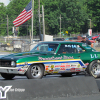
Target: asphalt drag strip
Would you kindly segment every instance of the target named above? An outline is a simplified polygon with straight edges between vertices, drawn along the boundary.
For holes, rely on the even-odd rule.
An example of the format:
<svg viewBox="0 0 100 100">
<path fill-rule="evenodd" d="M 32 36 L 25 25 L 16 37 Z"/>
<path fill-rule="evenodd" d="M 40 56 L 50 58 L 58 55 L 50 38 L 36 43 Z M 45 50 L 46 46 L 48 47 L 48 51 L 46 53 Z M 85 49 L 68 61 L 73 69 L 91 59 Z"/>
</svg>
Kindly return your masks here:
<svg viewBox="0 0 100 100">
<path fill-rule="evenodd" d="M 5 100 L 77 100 L 75 99 L 84 100 L 82 99 L 89 100 L 100 100 L 100 94 L 99 89 L 97 85 L 96 80 L 92 77 L 63 77 L 59 78 L 51 78 L 35 79 L 28 79 L 16 80 L 0 81 L 0 85 L 3 90 L 7 88 L 9 88 L 9 92 L 8 90 Z M 2 94 L 1 97 L 3 97 Z"/>
</svg>

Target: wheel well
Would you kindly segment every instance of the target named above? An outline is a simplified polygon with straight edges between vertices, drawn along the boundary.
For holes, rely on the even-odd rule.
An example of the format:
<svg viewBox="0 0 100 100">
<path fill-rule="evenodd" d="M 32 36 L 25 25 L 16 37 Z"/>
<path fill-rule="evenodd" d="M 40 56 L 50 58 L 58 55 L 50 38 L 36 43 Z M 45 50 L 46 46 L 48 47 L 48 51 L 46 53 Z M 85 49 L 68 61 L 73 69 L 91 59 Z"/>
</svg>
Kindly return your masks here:
<svg viewBox="0 0 100 100">
<path fill-rule="evenodd" d="M 45 67 L 43 63 L 34 63 L 29 66 L 41 64 L 44 68 L 45 70 Z"/>
<path fill-rule="evenodd" d="M 36 65 L 41 64 L 44 68 L 44 73 L 45 71 L 45 67 L 43 63 L 34 63 L 32 64 L 28 67 L 28 68 L 33 65 L 35 65 L 38 64 Z M 26 73 L 25 71 L 25 73 L 24 76 Z"/>
</svg>

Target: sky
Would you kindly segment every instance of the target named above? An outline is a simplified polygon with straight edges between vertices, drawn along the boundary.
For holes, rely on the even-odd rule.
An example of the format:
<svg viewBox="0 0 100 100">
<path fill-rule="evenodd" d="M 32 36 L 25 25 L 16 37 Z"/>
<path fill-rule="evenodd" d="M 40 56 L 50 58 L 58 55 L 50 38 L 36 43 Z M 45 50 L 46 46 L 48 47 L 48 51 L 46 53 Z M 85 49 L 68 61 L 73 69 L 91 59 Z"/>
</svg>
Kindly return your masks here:
<svg viewBox="0 0 100 100">
<path fill-rule="evenodd" d="M 8 5 L 10 1 L 8 0 L 0 0 L 1 3 L 2 1 L 5 5 L 6 7 Z"/>
</svg>

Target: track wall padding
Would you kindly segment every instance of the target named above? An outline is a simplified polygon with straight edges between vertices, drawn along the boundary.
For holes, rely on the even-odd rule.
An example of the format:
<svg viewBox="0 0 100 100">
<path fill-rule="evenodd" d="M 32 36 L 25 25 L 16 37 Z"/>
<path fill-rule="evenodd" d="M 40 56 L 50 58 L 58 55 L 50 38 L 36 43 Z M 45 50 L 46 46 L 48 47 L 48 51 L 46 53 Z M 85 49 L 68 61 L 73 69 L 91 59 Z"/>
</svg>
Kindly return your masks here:
<svg viewBox="0 0 100 100">
<path fill-rule="evenodd" d="M 69 78 L 71 77 L 65 78 L 67 77 L 63 78 L 63 77 L 61 78 L 47 78 L 35 80 L 33 79 L 18 80 L 4 81 L 0 81 L 0 86 L 4 87 L 7 86 L 12 86 L 12 87 L 8 93 L 7 94 L 7 98 L 4 100 L 37 100 L 37 98 L 47 98 L 64 97 L 74 96 L 85 95 L 98 94 L 99 92 L 99 88 L 98 90 L 97 84 L 94 78 L 92 77 L 73 77 Z"/>
</svg>

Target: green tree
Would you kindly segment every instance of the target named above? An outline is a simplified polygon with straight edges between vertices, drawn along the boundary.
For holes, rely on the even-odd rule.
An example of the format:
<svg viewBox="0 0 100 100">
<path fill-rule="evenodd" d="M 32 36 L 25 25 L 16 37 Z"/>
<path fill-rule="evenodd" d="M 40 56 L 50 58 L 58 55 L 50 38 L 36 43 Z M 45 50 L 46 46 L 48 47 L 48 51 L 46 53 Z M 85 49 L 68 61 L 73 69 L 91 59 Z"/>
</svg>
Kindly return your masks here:
<svg viewBox="0 0 100 100">
<path fill-rule="evenodd" d="M 0 35 L 6 35 L 6 21 L 7 23 L 6 14 L 6 8 L 3 3 L 0 3 Z"/>
<path fill-rule="evenodd" d="M 60 28 L 60 20 L 59 18 L 61 13 L 62 19 L 61 18 L 62 22 L 61 20 L 62 23 L 61 24 L 63 31 L 67 31 L 66 30 L 70 32 L 71 33 L 79 33 L 81 31 L 81 27 L 86 24 L 85 23 L 85 22 L 88 17 L 86 12 L 87 6 L 84 4 L 87 2 L 83 2 L 83 0 L 82 1 L 78 0 L 44 0 L 45 15 L 46 25 L 47 23 L 46 27 L 50 27 L 47 29 L 49 29 L 47 33 L 56 34 L 60 31 L 59 26 Z"/>
<path fill-rule="evenodd" d="M 94 32 L 100 31 L 100 0 L 88 0 L 87 5 L 88 8 L 87 11 L 89 18 L 90 19 L 91 19 L 92 24 L 92 28 Z"/>
</svg>

